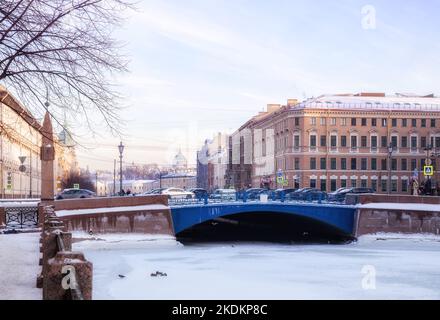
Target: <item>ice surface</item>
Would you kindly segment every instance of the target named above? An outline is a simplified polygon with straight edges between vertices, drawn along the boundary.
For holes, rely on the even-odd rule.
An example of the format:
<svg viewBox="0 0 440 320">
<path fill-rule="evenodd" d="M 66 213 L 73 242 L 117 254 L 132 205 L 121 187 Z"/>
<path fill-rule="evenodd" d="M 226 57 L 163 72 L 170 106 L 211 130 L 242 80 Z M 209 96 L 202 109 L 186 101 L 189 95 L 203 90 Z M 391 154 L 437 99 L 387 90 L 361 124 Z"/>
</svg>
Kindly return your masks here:
<svg viewBox="0 0 440 320">
<path fill-rule="evenodd" d="M 183 245 L 169 237 L 152 237 L 144 235 L 128 238 L 124 235 L 106 236 L 99 241 L 88 241 L 76 243 L 74 249 L 83 251 L 88 259 L 94 263 L 94 299 L 101 299 L 440 299 L 440 237 L 432 235 L 401 235 L 380 234 L 361 237 L 358 242 L 345 245 L 288 245 L 265 243 L 227 243 Z M 376 289 L 363 289 L 362 282 L 366 275 L 362 273 L 364 266 L 374 266 L 376 274 Z M 155 271 L 167 272 L 167 277 L 150 277 Z"/>
</svg>

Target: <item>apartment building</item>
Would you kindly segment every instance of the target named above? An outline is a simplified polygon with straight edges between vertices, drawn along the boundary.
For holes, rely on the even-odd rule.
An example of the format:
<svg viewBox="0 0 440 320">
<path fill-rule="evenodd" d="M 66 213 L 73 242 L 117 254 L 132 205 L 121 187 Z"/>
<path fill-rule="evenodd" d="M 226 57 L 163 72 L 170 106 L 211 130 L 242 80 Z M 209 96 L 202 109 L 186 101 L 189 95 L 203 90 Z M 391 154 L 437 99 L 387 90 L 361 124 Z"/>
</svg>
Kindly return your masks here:
<svg viewBox="0 0 440 320">
<path fill-rule="evenodd" d="M 424 179 L 422 172 L 424 164 L 432 163 L 435 167 L 439 167 L 440 139 L 440 99 L 432 95 L 422 96 L 399 94 L 388 96 L 382 93 L 362 93 L 356 94 L 325 95 L 298 103 L 291 103 L 268 115 L 252 122 L 253 138 L 253 149 L 263 151 L 254 153 L 252 172 L 252 186 L 268 185 L 272 188 L 280 187 L 275 180 L 276 172 L 282 172 L 286 178 L 290 187 L 315 187 L 328 192 L 333 191 L 340 187 L 356 186 L 361 187 L 371 187 L 380 193 L 387 193 L 389 187 L 393 193 L 407 193 L 410 179 L 415 176 L 420 180 Z M 273 141 L 273 155 L 266 151 L 268 141 Z M 436 174 L 433 178 L 435 183 L 440 177 Z M 273 168 L 269 165 L 271 156 L 273 160 Z"/>
</svg>

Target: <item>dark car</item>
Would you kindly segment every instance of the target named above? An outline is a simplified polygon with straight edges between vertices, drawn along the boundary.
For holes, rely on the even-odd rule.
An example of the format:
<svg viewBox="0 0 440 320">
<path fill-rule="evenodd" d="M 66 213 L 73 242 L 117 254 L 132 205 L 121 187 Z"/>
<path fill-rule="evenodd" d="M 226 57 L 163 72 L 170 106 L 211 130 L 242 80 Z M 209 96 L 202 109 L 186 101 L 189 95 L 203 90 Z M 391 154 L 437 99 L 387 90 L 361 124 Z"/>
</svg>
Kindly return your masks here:
<svg viewBox="0 0 440 320">
<path fill-rule="evenodd" d="M 310 201 L 327 200 L 327 193 L 318 189 L 314 188 L 303 191 L 300 195 L 300 199 L 298 200 L 306 201 Z"/>
<path fill-rule="evenodd" d="M 307 187 L 306 188 L 302 188 L 298 189 L 293 192 L 290 193 L 287 198 L 291 200 L 300 200 L 302 196 L 302 193 L 307 191 L 308 190 L 312 189 L 314 188 Z"/>
<path fill-rule="evenodd" d="M 96 194 L 92 191 L 85 189 L 64 189 L 62 192 L 57 195 L 56 199 L 59 200 L 67 199 L 84 198 L 91 198 L 96 196 Z"/>
<path fill-rule="evenodd" d="M 290 188 L 286 188 L 288 189 L 278 189 L 274 191 L 274 199 L 278 200 L 281 199 L 283 192 L 285 198 L 289 198 L 289 195 L 299 189 Z"/>
<path fill-rule="evenodd" d="M 346 188 L 336 193 L 332 193 L 329 197 L 329 201 L 342 202 L 344 202 L 347 194 L 361 194 L 374 193 L 374 190 L 371 188 Z"/>
<path fill-rule="evenodd" d="M 246 197 L 246 199 L 251 200 L 255 200 L 259 199 L 261 193 L 263 192 L 267 192 L 267 190 L 262 188 L 250 188 L 245 191 Z"/>
<path fill-rule="evenodd" d="M 205 199 L 203 198 L 208 197 L 208 191 L 202 188 L 192 188 L 188 190 L 193 193 L 194 193 L 196 198 L 199 199 Z"/>
</svg>

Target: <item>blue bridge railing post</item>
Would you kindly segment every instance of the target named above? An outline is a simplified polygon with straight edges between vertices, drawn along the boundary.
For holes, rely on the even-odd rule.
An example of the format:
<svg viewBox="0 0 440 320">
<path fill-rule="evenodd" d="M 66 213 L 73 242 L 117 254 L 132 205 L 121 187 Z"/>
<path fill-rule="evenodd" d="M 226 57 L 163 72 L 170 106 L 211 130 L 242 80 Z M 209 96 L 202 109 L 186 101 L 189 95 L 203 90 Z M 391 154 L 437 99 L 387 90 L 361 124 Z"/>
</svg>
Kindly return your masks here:
<svg viewBox="0 0 440 320">
<path fill-rule="evenodd" d="M 204 195 L 204 204 L 207 205 L 208 203 L 208 195 L 206 195 L 208 194 Z"/>
<path fill-rule="evenodd" d="M 280 194 L 281 202 L 284 203 L 285 199 L 285 194 L 284 190 L 282 191 L 281 192 L 281 196 Z"/>
</svg>

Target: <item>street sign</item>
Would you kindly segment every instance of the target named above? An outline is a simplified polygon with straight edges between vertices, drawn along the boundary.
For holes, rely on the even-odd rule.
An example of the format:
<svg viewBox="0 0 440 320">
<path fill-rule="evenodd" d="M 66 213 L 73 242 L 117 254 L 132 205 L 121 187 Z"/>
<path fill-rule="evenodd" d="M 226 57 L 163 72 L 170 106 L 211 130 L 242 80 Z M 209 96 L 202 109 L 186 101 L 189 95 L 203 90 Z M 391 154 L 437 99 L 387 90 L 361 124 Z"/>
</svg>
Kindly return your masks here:
<svg viewBox="0 0 440 320">
<path fill-rule="evenodd" d="M 284 177 L 283 176 L 283 172 L 280 168 L 277 173 L 277 177 L 280 178 Z"/>
<path fill-rule="evenodd" d="M 277 183 L 279 184 L 283 184 L 284 182 L 284 177 L 280 176 L 282 177 L 277 177 Z"/>
<path fill-rule="evenodd" d="M 433 176 L 434 172 L 433 166 L 429 165 L 430 166 L 424 166 L 424 170 L 423 168 L 424 174 L 426 176 Z"/>
<path fill-rule="evenodd" d="M 78 184 L 74 184 L 73 187 L 75 189 L 79 189 L 80 187 L 80 185 Z"/>
<path fill-rule="evenodd" d="M 24 165 L 20 165 L 19 167 L 19 171 L 23 173 L 26 172 L 26 166 Z"/>
</svg>

